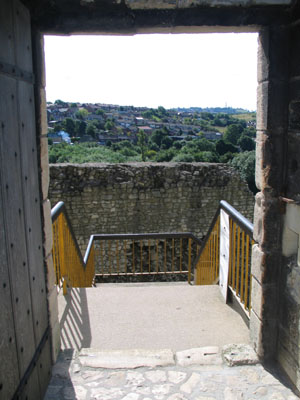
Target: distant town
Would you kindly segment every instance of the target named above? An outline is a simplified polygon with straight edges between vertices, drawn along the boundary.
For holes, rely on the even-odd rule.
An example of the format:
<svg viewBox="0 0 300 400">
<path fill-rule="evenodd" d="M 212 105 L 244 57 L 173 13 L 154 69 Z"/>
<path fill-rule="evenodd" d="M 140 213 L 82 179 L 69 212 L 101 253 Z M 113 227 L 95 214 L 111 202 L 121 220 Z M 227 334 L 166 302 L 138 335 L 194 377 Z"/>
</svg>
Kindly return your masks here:
<svg viewBox="0 0 300 400">
<path fill-rule="evenodd" d="M 219 163 L 228 163 L 238 170 L 242 178 L 247 181 L 250 189 L 255 193 L 255 157 L 256 113 L 247 110 L 228 108 L 186 108 L 166 109 L 161 106 L 155 109 L 151 108 L 102 104 L 68 103 L 58 100 L 47 105 L 48 123 L 49 163 L 92 163 L 167 162 L 185 163 L 196 162 Z"/>
<path fill-rule="evenodd" d="M 156 130 L 163 129 L 173 141 L 182 140 L 188 136 L 192 138 L 203 137 L 210 140 L 218 140 L 222 138 L 226 126 L 245 118 L 247 126 L 255 128 L 255 114 L 243 109 L 225 108 L 179 108 L 167 110 L 161 106 L 156 109 L 144 107 L 122 106 L 117 105 L 99 104 L 68 103 L 58 100 L 53 103 L 47 102 L 48 126 L 48 136 L 52 145 L 62 142 L 70 143 L 97 142 L 99 146 L 128 140 L 136 145 L 138 138 L 138 133 L 142 130 L 148 137 Z"/>
</svg>

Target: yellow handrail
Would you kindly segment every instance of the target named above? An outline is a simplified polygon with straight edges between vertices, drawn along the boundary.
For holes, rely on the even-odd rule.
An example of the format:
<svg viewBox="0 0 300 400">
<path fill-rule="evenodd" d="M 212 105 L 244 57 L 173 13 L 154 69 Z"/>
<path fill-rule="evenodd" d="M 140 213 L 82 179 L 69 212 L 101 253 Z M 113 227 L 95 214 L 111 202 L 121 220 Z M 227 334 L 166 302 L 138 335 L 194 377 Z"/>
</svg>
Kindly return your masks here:
<svg viewBox="0 0 300 400">
<path fill-rule="evenodd" d="M 52 253 L 56 277 L 56 284 L 63 287 L 63 293 L 67 294 L 67 287 L 88 287 L 92 286 L 95 274 L 94 257 L 94 246 L 92 242 L 89 247 L 84 260 L 79 249 L 74 233 L 65 208 L 63 202 L 59 202 L 54 208 L 51 213 L 52 219 L 53 243 Z"/>
<path fill-rule="evenodd" d="M 196 265 L 195 274 L 195 285 L 211 285 L 217 283 L 219 275 L 219 235 L 220 217 L 218 216 L 215 221 L 210 233 L 209 237 L 205 244 L 202 248 Z"/>
<path fill-rule="evenodd" d="M 221 201 L 206 238 L 201 248 L 200 253 L 196 261 L 195 272 L 195 285 L 209 285 L 218 283 L 219 276 L 220 238 L 220 210 L 223 209 L 227 214 L 229 218 L 229 268 L 228 285 L 234 295 L 242 305 L 246 311 L 250 312 L 251 308 L 251 250 L 254 243 L 253 238 L 253 225 L 231 206 L 224 201 Z"/>
</svg>

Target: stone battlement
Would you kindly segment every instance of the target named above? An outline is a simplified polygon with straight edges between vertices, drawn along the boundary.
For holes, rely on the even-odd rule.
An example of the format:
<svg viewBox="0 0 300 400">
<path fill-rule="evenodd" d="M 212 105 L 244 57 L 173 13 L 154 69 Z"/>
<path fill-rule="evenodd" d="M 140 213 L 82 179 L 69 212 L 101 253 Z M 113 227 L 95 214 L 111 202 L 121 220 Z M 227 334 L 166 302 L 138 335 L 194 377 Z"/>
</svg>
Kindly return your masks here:
<svg viewBox="0 0 300 400">
<path fill-rule="evenodd" d="M 254 206 L 254 196 L 249 190 L 247 184 L 240 178 L 238 173 L 226 164 L 190 163 L 127 163 L 125 164 L 55 164 L 50 166 L 50 182 L 49 195 L 52 207 L 60 200 L 65 202 L 76 235 L 83 250 L 86 246 L 89 236 L 93 233 L 127 233 L 188 231 L 193 233 L 200 238 L 205 236 L 219 203 L 222 199 L 227 201 L 245 216 L 252 221 Z"/>
</svg>

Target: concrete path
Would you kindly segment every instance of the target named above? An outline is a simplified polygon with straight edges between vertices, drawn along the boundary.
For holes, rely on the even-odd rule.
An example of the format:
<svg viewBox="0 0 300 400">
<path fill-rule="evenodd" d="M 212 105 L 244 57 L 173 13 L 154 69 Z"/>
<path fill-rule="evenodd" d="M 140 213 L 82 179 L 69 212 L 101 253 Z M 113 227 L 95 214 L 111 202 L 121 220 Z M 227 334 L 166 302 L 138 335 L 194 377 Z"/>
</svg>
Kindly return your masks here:
<svg viewBox="0 0 300 400">
<path fill-rule="evenodd" d="M 257 399 L 268 400 L 298 400 L 278 374 L 269 372 L 260 365 L 229 366 L 228 364 L 250 363 L 257 362 L 254 351 L 244 346 L 231 347 L 227 347 L 221 351 L 216 348 L 194 349 L 174 354 L 170 350 L 146 352 L 144 351 L 102 352 L 85 349 L 78 354 L 72 350 L 66 350 L 61 353 L 58 361 L 53 369 L 52 378 L 46 394 L 45 400 L 148 400 L 253 400 Z M 104 362 L 107 368 L 96 368 L 97 364 L 102 366 Z"/>
<path fill-rule="evenodd" d="M 217 286 L 191 286 L 186 283 L 182 284 L 170 283 L 172 284 L 100 284 L 97 288 L 81 289 L 72 289 L 66 297 L 60 294 L 59 299 L 59 309 L 61 328 L 62 348 L 73 348 L 77 349 L 91 347 L 102 349 L 131 349 L 138 348 L 153 349 L 170 348 L 175 351 L 196 347 L 200 347 L 213 345 L 220 346 L 231 343 L 249 343 L 249 331 L 240 315 L 227 305 L 225 305 Z"/>
</svg>

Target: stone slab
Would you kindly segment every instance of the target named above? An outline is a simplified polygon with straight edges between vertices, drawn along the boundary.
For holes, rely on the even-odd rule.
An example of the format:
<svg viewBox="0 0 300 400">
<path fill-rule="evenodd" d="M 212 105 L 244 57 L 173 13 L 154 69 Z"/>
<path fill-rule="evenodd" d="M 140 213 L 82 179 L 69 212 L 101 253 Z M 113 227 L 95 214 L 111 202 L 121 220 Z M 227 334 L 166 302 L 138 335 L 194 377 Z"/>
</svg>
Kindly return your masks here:
<svg viewBox="0 0 300 400">
<path fill-rule="evenodd" d="M 225 363 L 229 366 L 250 365 L 254 365 L 259 363 L 258 356 L 250 345 L 236 344 L 224 345 L 221 353 Z"/>
<path fill-rule="evenodd" d="M 197 365 L 195 364 L 202 365 L 208 365 L 206 364 L 215 365 L 222 364 L 222 359 L 219 347 L 215 346 L 206 346 L 208 347 L 194 348 L 182 351 L 176 352 L 176 361 L 178 365 L 182 366 Z"/>
<path fill-rule="evenodd" d="M 105 368 L 112 369 L 116 368 L 125 369 L 132 369 L 140 367 L 154 367 L 175 365 L 174 355 L 172 351 L 168 349 L 156 350 L 141 350 L 137 349 L 129 350 L 124 350 L 104 351 L 88 348 L 86 349 L 82 349 L 79 354 L 79 360 L 82 366 L 94 368 Z"/>
</svg>

